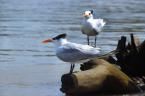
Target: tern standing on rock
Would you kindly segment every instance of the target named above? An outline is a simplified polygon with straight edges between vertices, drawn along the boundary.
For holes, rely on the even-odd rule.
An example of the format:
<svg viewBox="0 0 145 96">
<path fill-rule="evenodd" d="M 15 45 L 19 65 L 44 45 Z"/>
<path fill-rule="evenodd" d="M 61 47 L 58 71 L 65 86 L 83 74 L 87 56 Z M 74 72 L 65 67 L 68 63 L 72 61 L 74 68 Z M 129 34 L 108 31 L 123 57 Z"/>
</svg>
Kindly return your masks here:
<svg viewBox="0 0 145 96">
<path fill-rule="evenodd" d="M 82 33 L 87 35 L 87 39 L 88 45 L 90 44 L 89 40 L 89 36 L 95 36 L 95 48 L 96 46 L 96 42 L 97 36 L 102 30 L 102 29 L 106 23 L 102 20 L 104 19 L 94 19 L 93 16 L 93 10 L 87 10 L 89 11 L 85 11 L 83 14 L 83 15 L 85 18 L 83 22 L 82 23 L 81 29 Z"/>
<path fill-rule="evenodd" d="M 95 48 L 91 46 L 87 45 L 85 45 L 74 43 L 67 41 L 66 36 L 66 34 L 61 34 L 57 36 L 56 37 L 47 39 L 41 42 L 46 43 L 50 42 L 54 43 L 55 46 L 56 56 L 60 59 L 65 62 L 69 62 L 71 64 L 70 73 L 71 75 L 75 66 L 74 64 L 77 63 L 83 63 L 89 60 L 90 59 L 101 55 L 100 48 Z"/>
</svg>

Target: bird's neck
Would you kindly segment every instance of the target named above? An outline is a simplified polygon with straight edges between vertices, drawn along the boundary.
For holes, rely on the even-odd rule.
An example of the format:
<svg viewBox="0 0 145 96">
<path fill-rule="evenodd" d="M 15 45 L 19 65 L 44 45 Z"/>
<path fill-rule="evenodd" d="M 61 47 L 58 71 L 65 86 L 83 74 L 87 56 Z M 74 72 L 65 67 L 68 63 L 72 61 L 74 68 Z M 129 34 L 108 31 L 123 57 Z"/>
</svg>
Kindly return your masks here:
<svg viewBox="0 0 145 96">
<path fill-rule="evenodd" d="M 65 38 L 59 40 L 60 44 L 61 45 L 66 44 L 68 42 L 67 39 L 63 39 Z"/>
<path fill-rule="evenodd" d="M 68 42 L 67 39 L 61 38 L 63 39 L 58 40 L 60 41 L 55 42 L 55 48 L 57 48 L 67 43 Z"/>
<path fill-rule="evenodd" d="M 93 15 L 91 16 L 86 18 L 86 20 L 93 19 L 94 19 Z"/>
</svg>

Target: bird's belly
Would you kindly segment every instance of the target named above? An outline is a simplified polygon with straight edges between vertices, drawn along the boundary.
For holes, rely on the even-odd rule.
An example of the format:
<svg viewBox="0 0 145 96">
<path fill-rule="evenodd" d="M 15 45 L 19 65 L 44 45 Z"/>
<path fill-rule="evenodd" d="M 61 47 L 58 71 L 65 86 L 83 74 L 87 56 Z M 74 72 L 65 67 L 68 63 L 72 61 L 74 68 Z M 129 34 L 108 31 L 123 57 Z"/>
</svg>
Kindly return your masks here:
<svg viewBox="0 0 145 96">
<path fill-rule="evenodd" d="M 78 56 L 77 54 L 73 54 L 68 52 L 69 53 L 58 53 L 56 54 L 59 59 L 65 62 L 77 63 L 84 62 L 87 60 L 87 61 L 90 60 L 86 58 L 82 58 L 82 56 Z"/>
<path fill-rule="evenodd" d="M 87 28 L 85 27 L 84 26 L 83 31 L 82 33 L 87 35 L 90 36 L 94 36 L 98 34 L 98 32 L 97 32 L 91 28 Z"/>
<path fill-rule="evenodd" d="M 59 59 L 65 62 L 77 62 L 78 61 L 76 57 L 75 59 L 74 56 L 68 53 L 58 53 L 57 56 Z"/>
</svg>

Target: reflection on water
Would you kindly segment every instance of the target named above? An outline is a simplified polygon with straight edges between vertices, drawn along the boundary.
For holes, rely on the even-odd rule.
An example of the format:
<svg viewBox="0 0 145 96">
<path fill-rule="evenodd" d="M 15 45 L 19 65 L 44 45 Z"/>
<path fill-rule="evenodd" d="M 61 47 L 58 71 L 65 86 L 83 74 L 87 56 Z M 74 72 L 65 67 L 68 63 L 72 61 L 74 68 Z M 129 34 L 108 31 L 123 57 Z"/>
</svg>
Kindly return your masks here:
<svg viewBox="0 0 145 96">
<path fill-rule="evenodd" d="M 54 53 L 52 44 L 46 45 L 41 44 L 42 40 L 55 35 L 62 33 L 68 33 L 68 40 L 86 44 L 86 36 L 82 35 L 80 31 L 80 23 L 82 18 L 82 12 L 87 9 L 94 9 L 96 17 L 100 18 L 104 18 L 107 24 L 102 33 L 98 37 L 97 44 L 105 51 L 109 51 L 115 48 L 118 40 L 122 34 L 128 36 L 132 32 L 143 40 L 144 40 L 145 30 L 145 1 L 143 0 L 90 0 L 42 0 L 0 0 L 0 77 L 0 96 L 60 96 L 63 94 L 59 91 L 60 85 L 60 78 L 62 74 L 68 72 L 69 68 L 69 64 L 64 63 L 56 58 Z"/>
</svg>

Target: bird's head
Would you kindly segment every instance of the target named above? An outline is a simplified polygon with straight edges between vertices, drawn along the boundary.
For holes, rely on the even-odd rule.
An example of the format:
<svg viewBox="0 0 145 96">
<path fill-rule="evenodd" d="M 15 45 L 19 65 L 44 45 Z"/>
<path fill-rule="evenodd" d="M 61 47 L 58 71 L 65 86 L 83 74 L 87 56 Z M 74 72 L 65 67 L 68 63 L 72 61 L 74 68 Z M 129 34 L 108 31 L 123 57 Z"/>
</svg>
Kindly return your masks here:
<svg viewBox="0 0 145 96">
<path fill-rule="evenodd" d="M 93 18 L 93 10 L 88 10 L 84 12 L 83 15 L 86 19 L 91 18 Z"/>
<path fill-rule="evenodd" d="M 66 34 L 62 34 L 58 35 L 52 38 L 48 38 L 48 39 L 42 41 L 42 43 L 46 43 L 45 44 L 50 42 L 55 43 L 58 45 L 60 43 L 64 42 L 65 40 L 64 39 L 66 38 Z"/>
</svg>

